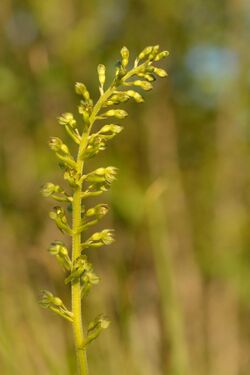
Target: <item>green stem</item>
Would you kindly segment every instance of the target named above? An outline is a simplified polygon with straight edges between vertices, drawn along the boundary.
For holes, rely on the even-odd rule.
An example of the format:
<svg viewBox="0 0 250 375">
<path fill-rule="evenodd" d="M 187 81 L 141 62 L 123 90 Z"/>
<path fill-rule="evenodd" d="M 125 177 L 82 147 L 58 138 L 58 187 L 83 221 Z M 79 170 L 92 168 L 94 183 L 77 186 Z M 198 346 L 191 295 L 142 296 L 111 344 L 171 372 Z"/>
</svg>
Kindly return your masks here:
<svg viewBox="0 0 250 375">
<path fill-rule="evenodd" d="M 88 368 L 86 348 L 84 345 L 85 341 L 85 336 L 83 326 L 81 291 L 80 280 L 71 284 L 72 299 L 73 328 L 76 352 L 79 374 L 82 375 L 88 375 Z M 81 224 L 81 210 L 82 190 L 81 186 L 74 191 L 72 206 L 72 229 L 73 233 L 72 240 L 72 263 L 81 255 L 81 234 L 77 230 Z M 83 133 L 81 142 L 79 146 L 79 150 L 77 160 L 77 170 L 82 176 L 84 163 L 80 158 L 81 153 L 87 145 L 88 137 L 96 116 L 105 101 L 112 94 L 113 90 L 110 87 L 95 105 L 90 121 L 90 125 L 88 131 Z"/>
<path fill-rule="evenodd" d="M 85 338 L 83 328 L 82 315 L 81 292 L 80 279 L 79 281 L 72 283 L 72 301 L 73 323 L 73 327 L 75 343 L 76 351 L 79 373 L 81 375 L 88 375 L 88 369 L 86 351 L 84 345 Z M 73 231 L 80 226 L 81 222 L 81 190 L 79 187 L 75 192 L 73 196 L 73 219 L 72 217 Z M 81 234 L 77 233 L 72 236 L 72 261 L 73 261 L 80 256 Z"/>
<path fill-rule="evenodd" d="M 81 295 L 81 289 L 80 280 L 78 281 L 74 281 L 71 286 L 72 300 L 73 326 L 74 337 L 79 373 L 81 375 L 88 375 L 88 368 L 86 348 L 84 344 L 86 341 L 83 326 L 82 306 Z M 75 191 L 73 195 L 72 210 L 72 229 L 73 233 L 72 240 L 72 263 L 81 255 L 81 234 L 77 230 L 81 224 L 81 211 L 82 187 L 80 186 Z M 103 105 L 113 93 L 117 89 L 118 85 L 113 84 L 102 94 L 93 109 L 90 119 L 88 130 L 83 132 L 76 162 L 76 169 L 81 176 L 83 172 L 84 162 L 81 158 L 82 153 L 87 145 L 89 135 L 97 115 L 103 106 Z M 138 68 L 134 68 L 123 77 L 123 82 L 134 74 L 135 74 Z"/>
</svg>

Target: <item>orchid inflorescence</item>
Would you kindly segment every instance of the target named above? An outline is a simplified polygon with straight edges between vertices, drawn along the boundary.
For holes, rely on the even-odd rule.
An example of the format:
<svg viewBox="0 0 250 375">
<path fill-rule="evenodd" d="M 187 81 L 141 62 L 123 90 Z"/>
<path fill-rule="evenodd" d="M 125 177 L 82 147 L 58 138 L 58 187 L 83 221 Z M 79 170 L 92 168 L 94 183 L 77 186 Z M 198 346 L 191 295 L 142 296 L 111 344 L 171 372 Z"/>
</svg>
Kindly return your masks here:
<svg viewBox="0 0 250 375">
<path fill-rule="evenodd" d="M 115 76 L 109 87 L 105 89 L 106 75 L 106 67 L 102 64 L 98 65 L 99 89 L 100 95 L 95 105 L 85 84 L 79 82 L 75 83 L 75 91 L 81 98 L 78 110 L 82 121 L 79 125 L 72 113 L 64 113 L 58 119 L 59 125 L 63 127 L 70 138 L 77 146 L 77 151 L 75 156 L 69 147 L 59 137 L 52 137 L 49 142 L 49 146 L 55 153 L 63 170 L 63 176 L 69 188 L 69 193 L 61 187 L 51 182 L 44 185 L 42 189 L 43 196 L 54 199 L 57 203 L 49 215 L 61 232 L 71 237 L 72 247 L 70 251 L 62 241 L 54 241 L 49 248 L 49 253 L 55 257 L 66 273 L 65 284 L 71 284 L 72 305 L 71 310 L 67 309 L 62 300 L 45 290 L 40 301 L 42 306 L 55 312 L 72 323 L 73 327 L 79 371 L 80 374 L 88 374 L 86 351 L 86 346 L 95 339 L 102 331 L 108 327 L 109 322 L 104 316 L 100 315 L 89 324 L 86 335 L 83 330 L 82 301 L 90 291 L 94 285 L 98 284 L 99 278 L 95 273 L 86 253 L 90 249 L 112 244 L 114 240 L 112 229 L 105 229 L 83 239 L 82 234 L 101 220 L 108 212 L 108 204 L 98 204 L 94 207 L 86 209 L 85 200 L 90 197 L 96 197 L 107 191 L 116 178 L 117 168 L 112 166 L 100 167 L 89 173 L 84 174 L 83 168 L 86 161 L 92 158 L 102 151 L 106 149 L 108 142 L 122 131 L 123 127 L 118 124 L 110 123 L 101 126 L 93 132 L 93 126 L 98 124 L 98 120 L 123 119 L 129 114 L 123 109 L 118 109 L 113 107 L 131 100 L 141 104 L 144 100 L 141 92 L 151 90 L 156 77 L 167 77 L 166 71 L 153 65 L 168 55 L 168 51 L 159 51 L 159 45 L 146 47 L 136 58 L 132 67 L 128 69 L 129 63 L 129 51 L 125 46 L 121 50 L 121 58 L 116 67 Z M 69 212 L 58 204 L 66 204 Z"/>
</svg>

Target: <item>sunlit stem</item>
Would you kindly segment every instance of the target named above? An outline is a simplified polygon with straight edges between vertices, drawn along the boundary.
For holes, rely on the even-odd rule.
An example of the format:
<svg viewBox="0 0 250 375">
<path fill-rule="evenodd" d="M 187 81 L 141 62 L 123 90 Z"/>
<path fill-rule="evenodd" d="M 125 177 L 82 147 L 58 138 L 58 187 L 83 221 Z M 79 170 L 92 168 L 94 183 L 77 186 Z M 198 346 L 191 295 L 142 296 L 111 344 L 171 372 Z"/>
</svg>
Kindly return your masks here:
<svg viewBox="0 0 250 375">
<path fill-rule="evenodd" d="M 73 328 L 79 375 L 88 375 L 88 368 L 86 348 L 84 344 L 86 341 L 84 330 L 84 316 L 82 312 L 82 304 L 80 280 L 74 280 L 71 287 L 72 295 Z M 76 163 L 76 170 L 81 176 L 83 173 L 84 161 L 81 159 L 87 146 L 88 139 L 92 127 L 100 110 L 108 99 L 120 85 L 124 84 L 125 80 L 136 74 L 138 68 L 136 67 L 127 73 L 120 82 L 114 82 L 103 94 L 102 91 L 100 97 L 95 105 L 89 120 L 89 124 L 88 129 L 85 129 L 82 135 Z M 72 263 L 81 255 L 81 247 L 82 237 L 78 230 L 81 225 L 81 203 L 83 196 L 82 186 L 76 188 L 73 195 L 72 210 L 72 230 L 73 234 L 72 239 Z"/>
</svg>

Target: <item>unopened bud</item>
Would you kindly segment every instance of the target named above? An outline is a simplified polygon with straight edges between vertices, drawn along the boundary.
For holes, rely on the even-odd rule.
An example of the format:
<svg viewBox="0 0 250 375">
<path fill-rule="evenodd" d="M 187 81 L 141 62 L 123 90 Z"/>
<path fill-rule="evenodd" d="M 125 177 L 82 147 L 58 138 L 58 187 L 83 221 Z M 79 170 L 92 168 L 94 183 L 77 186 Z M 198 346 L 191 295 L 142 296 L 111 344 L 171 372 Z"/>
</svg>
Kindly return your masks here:
<svg viewBox="0 0 250 375">
<path fill-rule="evenodd" d="M 123 67 L 125 68 L 128 64 L 129 58 L 129 49 L 128 51 L 127 47 L 124 46 L 121 50 L 121 52 L 122 62 L 121 62 Z"/>
<path fill-rule="evenodd" d="M 104 134 L 102 133 L 107 133 L 111 132 L 117 134 L 119 134 L 123 129 L 124 128 L 118 125 L 112 124 L 107 124 L 109 125 L 104 125 L 99 132 L 99 133 Z"/>
<path fill-rule="evenodd" d="M 159 53 L 158 53 L 155 58 L 154 60 L 157 61 L 161 60 L 161 59 L 166 57 L 170 54 L 169 53 L 168 51 L 163 51 Z"/>
<path fill-rule="evenodd" d="M 148 58 L 150 59 L 148 60 L 154 60 L 154 59 L 156 56 L 159 50 L 159 45 L 154 45 L 156 46 L 153 46 L 151 53 L 150 53 Z"/>
<path fill-rule="evenodd" d="M 121 92 L 122 93 L 115 94 L 111 97 L 110 102 L 111 100 L 112 104 L 117 104 L 125 102 L 129 99 L 127 95 L 126 94 Z"/>
<path fill-rule="evenodd" d="M 153 48 L 152 46 L 147 46 L 149 47 L 144 48 L 144 50 L 139 54 L 138 59 L 141 60 L 148 56 L 151 52 Z"/>
<path fill-rule="evenodd" d="M 167 72 L 163 69 L 158 68 L 154 68 L 154 73 L 160 77 L 163 78 L 167 76 Z"/>
<path fill-rule="evenodd" d="M 90 99 L 90 95 L 86 87 L 83 83 L 77 82 L 75 85 L 75 90 L 78 95 L 82 95 L 85 100 L 85 101 L 89 101 Z"/>
<path fill-rule="evenodd" d="M 143 90 L 148 91 L 152 89 L 153 87 L 151 83 L 147 81 L 145 81 L 137 80 L 133 82 L 133 85 L 141 87 Z"/>
<path fill-rule="evenodd" d="M 63 306 L 63 304 L 62 300 L 58 297 L 54 297 L 53 300 L 53 304 L 56 306 Z"/>
<path fill-rule="evenodd" d="M 147 81 L 151 82 L 155 81 L 155 77 L 153 75 L 149 74 L 145 74 L 144 77 Z"/>
<path fill-rule="evenodd" d="M 126 90 L 127 95 L 132 98 L 138 103 L 142 103 L 144 100 L 142 96 L 137 92 L 132 90 L 128 90 L 127 92 Z"/>
<path fill-rule="evenodd" d="M 103 64 L 99 64 L 97 68 L 99 79 L 99 81 L 102 88 L 105 82 L 106 76 L 105 77 L 106 70 L 105 66 Z"/>
<path fill-rule="evenodd" d="M 124 110 L 119 110 L 121 109 L 113 110 L 115 109 L 111 110 L 110 110 L 103 114 L 104 116 L 111 117 L 115 117 L 119 119 L 125 119 L 123 118 L 127 117 L 128 113 Z"/>
</svg>

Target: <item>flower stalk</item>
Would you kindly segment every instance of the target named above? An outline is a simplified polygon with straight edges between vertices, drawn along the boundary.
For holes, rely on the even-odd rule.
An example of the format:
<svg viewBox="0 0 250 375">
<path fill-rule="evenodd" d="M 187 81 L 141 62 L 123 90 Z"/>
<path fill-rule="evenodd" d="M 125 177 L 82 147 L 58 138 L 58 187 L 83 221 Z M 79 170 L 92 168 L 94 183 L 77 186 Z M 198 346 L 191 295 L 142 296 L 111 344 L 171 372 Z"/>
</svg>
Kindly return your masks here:
<svg viewBox="0 0 250 375">
<path fill-rule="evenodd" d="M 99 336 L 101 332 L 109 326 L 109 322 L 102 314 L 88 324 L 88 329 L 85 329 L 86 325 L 84 311 L 87 307 L 85 298 L 94 285 L 98 284 L 99 279 L 93 270 L 93 266 L 88 260 L 86 251 L 113 243 L 113 229 L 105 229 L 92 235 L 84 240 L 82 234 L 102 219 L 108 212 L 107 204 L 99 204 L 85 211 L 85 199 L 94 196 L 99 196 L 109 189 L 112 183 L 116 179 L 117 169 L 111 166 L 99 168 L 87 174 L 84 174 L 84 163 L 106 148 L 106 144 L 123 129 L 120 125 L 109 123 L 92 133 L 93 126 L 100 120 L 113 118 L 120 120 L 124 119 L 128 114 L 124 109 L 109 108 L 121 104 L 132 98 L 136 103 L 142 103 L 144 100 L 141 94 L 136 91 L 138 88 L 145 91 L 151 90 L 156 76 L 164 77 L 168 74 L 162 69 L 153 66 L 153 63 L 168 55 L 167 51 L 159 52 L 159 46 L 150 46 L 143 50 L 136 59 L 132 68 L 128 69 L 129 59 L 129 50 L 124 46 L 121 51 L 121 60 L 116 69 L 114 78 L 109 87 L 105 90 L 106 74 L 106 69 L 104 65 L 100 64 L 97 69 L 99 80 L 99 87 L 100 97 L 94 105 L 89 92 L 84 84 L 79 82 L 75 86 L 76 94 L 80 95 L 81 99 L 78 110 L 82 118 L 80 128 L 72 113 L 63 113 L 58 120 L 59 124 L 65 128 L 66 133 L 77 146 L 76 157 L 72 155 L 70 148 L 59 138 L 55 137 L 51 138 L 49 145 L 59 159 L 60 165 L 64 170 L 64 178 L 72 192 L 68 193 L 59 186 L 49 182 L 43 187 L 42 192 L 45 197 L 49 197 L 57 201 L 71 206 L 71 228 L 68 222 L 67 211 L 57 205 L 49 216 L 63 233 L 71 237 L 72 248 L 70 252 L 62 241 L 54 241 L 49 248 L 50 255 L 54 255 L 66 273 L 65 284 L 71 284 L 71 311 L 67 309 L 63 302 L 48 291 L 44 291 L 40 302 L 42 306 L 51 310 L 63 317 L 72 324 L 79 375 L 88 375 L 87 346 Z"/>
</svg>

